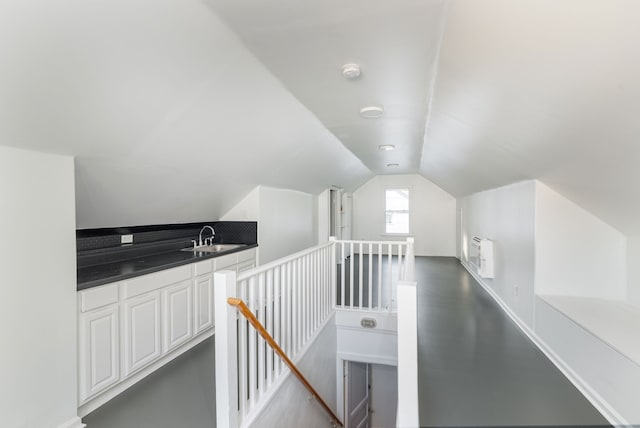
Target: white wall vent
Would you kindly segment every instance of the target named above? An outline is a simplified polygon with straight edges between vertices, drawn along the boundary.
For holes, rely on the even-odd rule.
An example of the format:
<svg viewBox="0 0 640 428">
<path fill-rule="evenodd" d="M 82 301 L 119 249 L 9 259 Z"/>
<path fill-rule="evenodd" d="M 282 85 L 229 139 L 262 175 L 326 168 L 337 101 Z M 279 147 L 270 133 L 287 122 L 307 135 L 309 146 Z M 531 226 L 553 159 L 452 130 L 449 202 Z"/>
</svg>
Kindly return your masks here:
<svg viewBox="0 0 640 428">
<path fill-rule="evenodd" d="M 494 241 L 484 238 L 474 236 L 471 242 L 470 257 L 469 261 L 480 277 L 490 279 L 494 278 Z"/>
</svg>

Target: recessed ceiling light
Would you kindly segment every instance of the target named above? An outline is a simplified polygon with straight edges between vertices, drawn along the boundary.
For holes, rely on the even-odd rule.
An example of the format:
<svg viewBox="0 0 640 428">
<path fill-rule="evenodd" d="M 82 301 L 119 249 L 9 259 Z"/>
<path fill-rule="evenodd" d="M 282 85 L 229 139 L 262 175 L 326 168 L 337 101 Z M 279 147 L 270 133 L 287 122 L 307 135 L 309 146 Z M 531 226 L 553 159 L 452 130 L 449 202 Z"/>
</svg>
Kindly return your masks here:
<svg viewBox="0 0 640 428">
<path fill-rule="evenodd" d="M 360 111 L 360 115 L 364 118 L 370 119 L 382 117 L 384 113 L 384 107 L 381 105 L 373 105 L 371 106 L 363 107 Z"/>
<path fill-rule="evenodd" d="M 395 149 L 395 145 L 387 144 L 383 145 L 379 145 L 378 148 L 379 150 L 384 151 L 390 151 Z"/>
<path fill-rule="evenodd" d="M 385 166 L 389 167 L 399 167 L 399 164 L 397 163 L 390 163 Z"/>
<path fill-rule="evenodd" d="M 349 63 L 342 66 L 342 73 L 344 77 L 350 80 L 354 80 L 358 79 L 361 75 L 361 70 L 360 65 L 353 63 Z"/>
</svg>

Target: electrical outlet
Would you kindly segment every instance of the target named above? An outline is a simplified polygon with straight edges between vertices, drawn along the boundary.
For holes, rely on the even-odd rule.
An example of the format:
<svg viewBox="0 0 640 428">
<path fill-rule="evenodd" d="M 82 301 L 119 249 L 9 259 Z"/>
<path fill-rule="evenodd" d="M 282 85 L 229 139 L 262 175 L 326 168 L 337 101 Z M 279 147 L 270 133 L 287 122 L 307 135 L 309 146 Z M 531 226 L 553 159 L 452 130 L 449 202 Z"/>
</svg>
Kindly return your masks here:
<svg viewBox="0 0 640 428">
<path fill-rule="evenodd" d="M 519 286 L 515 284 L 513 286 L 513 293 L 515 297 L 516 295 L 516 298 L 519 294 Z"/>
<path fill-rule="evenodd" d="M 133 234 L 130 234 L 126 235 L 121 235 L 121 244 L 132 244 L 133 242 Z"/>
</svg>

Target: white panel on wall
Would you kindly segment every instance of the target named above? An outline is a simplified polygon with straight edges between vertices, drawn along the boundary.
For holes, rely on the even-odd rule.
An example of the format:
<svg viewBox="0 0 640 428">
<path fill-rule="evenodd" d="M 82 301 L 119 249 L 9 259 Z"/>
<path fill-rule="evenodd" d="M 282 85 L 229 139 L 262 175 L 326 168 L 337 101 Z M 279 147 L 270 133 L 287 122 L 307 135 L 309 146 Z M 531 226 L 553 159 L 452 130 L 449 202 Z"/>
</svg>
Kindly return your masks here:
<svg viewBox="0 0 640 428">
<path fill-rule="evenodd" d="M 410 187 L 410 235 L 415 236 L 415 255 L 443 256 L 455 256 L 456 218 L 456 199 L 434 184 L 419 175 L 385 175 L 374 177 L 356 190 L 353 194 L 353 238 L 357 240 L 404 240 L 406 236 L 385 235 L 385 189 L 389 187 Z"/>
<path fill-rule="evenodd" d="M 536 187 L 536 292 L 540 294 L 548 294 L 604 298 L 621 300 L 627 298 L 626 281 L 626 237 L 601 220 L 538 181 Z"/>
<path fill-rule="evenodd" d="M 258 236 L 260 247 L 260 263 L 263 264 L 315 245 L 316 240 L 314 222 L 314 209 L 313 196 L 307 193 L 289 190 L 272 188 L 260 186 L 260 213 L 258 227 Z"/>
<path fill-rule="evenodd" d="M 77 359 L 75 217 L 73 158 L 14 149 L 0 146 L 0 258 L 2 265 L 0 272 L 0 336 L 3 340 L 0 355 L 0 425 L 8 427 L 52 427 L 73 422 L 77 414 Z M 36 244 L 39 257 L 28 257 Z"/>
<path fill-rule="evenodd" d="M 462 211 L 462 260 L 467 264 L 471 240 L 475 235 L 494 240 L 494 279 L 484 279 L 484 281 L 528 326 L 533 327 L 534 271 L 534 216 L 535 182 L 527 181 L 475 194 L 459 200 L 459 207 Z"/>
<path fill-rule="evenodd" d="M 297 191 L 259 186 L 251 192 L 237 205 L 221 218 L 224 220 L 258 220 L 259 263 L 263 264 L 315 245 L 318 237 L 317 218 L 316 210 L 318 206 L 313 195 Z"/>
<path fill-rule="evenodd" d="M 221 220 L 238 221 L 257 221 L 259 216 L 259 193 L 260 187 L 256 187 L 250 192 L 237 204 L 221 218 Z"/>
</svg>

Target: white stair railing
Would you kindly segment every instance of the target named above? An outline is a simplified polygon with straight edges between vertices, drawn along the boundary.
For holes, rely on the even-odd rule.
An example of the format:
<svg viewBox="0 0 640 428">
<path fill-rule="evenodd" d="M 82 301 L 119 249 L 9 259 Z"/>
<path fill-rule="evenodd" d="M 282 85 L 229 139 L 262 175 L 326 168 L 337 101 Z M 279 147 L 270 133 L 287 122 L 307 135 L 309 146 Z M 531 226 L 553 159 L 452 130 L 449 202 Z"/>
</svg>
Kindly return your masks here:
<svg viewBox="0 0 640 428">
<path fill-rule="evenodd" d="M 227 298 L 232 297 L 242 300 L 270 335 L 295 364 L 334 312 L 335 292 L 334 282 L 335 262 L 331 242 L 298 253 L 242 273 L 236 277 L 235 272 L 225 271 L 215 273 L 216 360 L 217 398 L 217 426 L 248 426 L 256 417 L 289 371 L 274 351 L 248 322 L 245 318 L 239 316 L 236 309 L 227 305 Z M 219 400 L 220 395 L 230 395 Z"/>
<path fill-rule="evenodd" d="M 217 426 L 240 427 L 249 426 L 256 418 L 284 380 L 289 370 L 273 350 L 236 310 L 227 304 L 228 297 L 242 300 L 283 351 L 296 364 L 337 308 L 341 309 L 395 314 L 397 307 L 396 287 L 414 275 L 413 238 L 403 241 L 384 242 L 364 241 L 338 241 L 331 237 L 329 242 L 303 251 L 237 275 L 233 270 L 214 273 L 215 313 Z"/>
<path fill-rule="evenodd" d="M 408 246 L 413 246 L 413 238 L 408 238 L 407 241 L 344 241 L 336 240 L 333 250 L 338 263 L 337 294 L 336 308 L 341 309 L 354 309 L 360 311 L 381 312 L 392 313 L 397 311 L 396 298 L 396 288 L 402 274 L 404 257 L 407 253 Z"/>
</svg>

